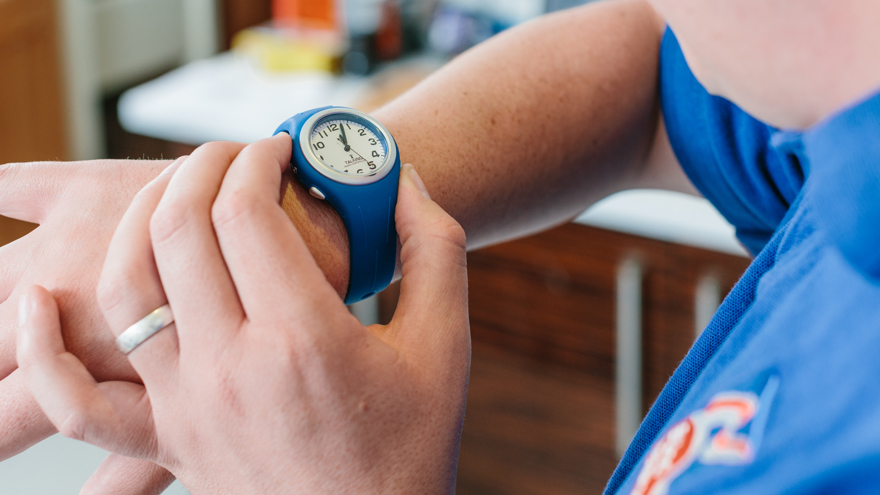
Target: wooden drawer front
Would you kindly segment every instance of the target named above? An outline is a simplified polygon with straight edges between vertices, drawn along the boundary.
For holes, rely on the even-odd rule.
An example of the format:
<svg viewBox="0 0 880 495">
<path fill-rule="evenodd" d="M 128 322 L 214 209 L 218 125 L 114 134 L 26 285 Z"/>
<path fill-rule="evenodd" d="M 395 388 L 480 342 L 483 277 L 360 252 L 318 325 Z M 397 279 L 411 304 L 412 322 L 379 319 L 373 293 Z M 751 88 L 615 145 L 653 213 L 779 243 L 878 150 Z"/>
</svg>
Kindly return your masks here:
<svg viewBox="0 0 880 495">
<path fill-rule="evenodd" d="M 0 246 L 1 246 L 21 237 L 33 230 L 36 226 L 36 225 L 15 220 L 0 216 Z"/>
<path fill-rule="evenodd" d="M 51 0 L 0 0 L 0 163 L 40 160 L 57 160 L 66 158 L 65 115 L 63 110 L 62 89 L 56 32 L 55 2 Z"/>
</svg>

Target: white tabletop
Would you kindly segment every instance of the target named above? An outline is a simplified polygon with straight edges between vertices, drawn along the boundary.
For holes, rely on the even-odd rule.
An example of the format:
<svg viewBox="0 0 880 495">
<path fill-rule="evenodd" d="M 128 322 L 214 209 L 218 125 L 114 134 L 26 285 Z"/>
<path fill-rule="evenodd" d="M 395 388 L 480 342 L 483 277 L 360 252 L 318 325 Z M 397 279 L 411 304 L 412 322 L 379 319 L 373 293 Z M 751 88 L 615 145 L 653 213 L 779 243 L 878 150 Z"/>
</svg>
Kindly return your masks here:
<svg viewBox="0 0 880 495">
<path fill-rule="evenodd" d="M 271 74 L 261 70 L 244 56 L 227 53 L 187 65 L 126 92 L 119 101 L 119 117 L 123 126 L 131 132 L 172 141 L 197 145 L 212 140 L 251 142 L 270 135 L 279 124 L 294 114 L 306 109 L 329 105 L 353 106 L 368 93 L 371 85 L 370 79 L 353 77 L 337 78 L 324 73 Z M 633 190 L 614 195 L 598 203 L 577 218 L 576 222 L 645 237 L 744 256 L 746 252 L 735 238 L 733 227 L 704 199 L 677 193 L 649 190 Z"/>
<path fill-rule="evenodd" d="M 282 121 L 303 110 L 332 104 L 346 106 L 357 100 L 366 88 L 366 80 L 362 78 L 337 78 L 325 73 L 270 74 L 261 70 L 246 57 L 232 53 L 225 53 L 214 57 L 191 63 L 125 92 L 120 99 L 118 109 L 120 122 L 130 132 L 172 141 L 196 145 L 215 140 L 250 142 L 269 136 Z"/>
<path fill-rule="evenodd" d="M 578 217 L 574 222 L 654 239 L 737 255 L 748 256 L 747 252 L 736 238 L 734 228 L 706 199 L 676 192 L 640 189 L 621 192 L 613 195 L 597 203 Z"/>
</svg>

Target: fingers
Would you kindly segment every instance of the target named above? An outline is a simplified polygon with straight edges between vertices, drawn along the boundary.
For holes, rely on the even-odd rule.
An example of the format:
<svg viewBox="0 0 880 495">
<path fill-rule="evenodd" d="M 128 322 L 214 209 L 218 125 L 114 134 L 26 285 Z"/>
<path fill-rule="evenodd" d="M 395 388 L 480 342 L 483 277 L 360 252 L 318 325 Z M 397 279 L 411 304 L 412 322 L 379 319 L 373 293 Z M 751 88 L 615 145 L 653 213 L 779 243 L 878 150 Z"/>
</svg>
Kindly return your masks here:
<svg viewBox="0 0 880 495">
<path fill-rule="evenodd" d="M 35 286 L 26 290 L 21 296 L 17 337 L 17 355 L 20 368 L 35 399 L 54 426 L 65 436 L 87 442 L 105 449 L 131 456 L 152 459 L 156 456 L 155 430 L 152 421 L 150 403 L 142 386 L 127 382 L 106 382 L 98 384 L 78 359 L 66 351 L 62 339 L 57 306 L 51 294 L 42 287 Z"/>
<path fill-rule="evenodd" d="M 397 311 L 391 326 L 401 346 L 424 353 L 434 353 L 444 360 L 449 352 L 461 352 L 469 345 L 466 260 L 464 231 L 457 222 L 430 199 L 412 165 L 406 164 L 402 169 L 395 219 L 401 243 L 401 294 Z"/>
<path fill-rule="evenodd" d="M 80 495 L 159 495 L 175 480 L 174 475 L 163 468 L 151 462 L 111 453 L 89 479 L 80 491 Z"/>
<path fill-rule="evenodd" d="M 192 349 L 200 349 L 211 344 L 223 348 L 233 334 L 226 330 L 237 328 L 244 317 L 240 303 L 219 248 L 211 219 L 211 210 L 228 168 L 243 146 L 235 143 L 210 143 L 197 149 L 173 176 L 151 220 L 150 231 L 155 259 L 164 289 L 173 311 L 178 328 L 186 328 L 188 332 L 179 332 L 181 352 L 186 352 L 187 342 L 192 342 Z"/>
<path fill-rule="evenodd" d="M 130 326 L 167 302 L 163 287 L 155 264 L 149 229 L 150 220 L 175 171 L 180 167 L 186 157 L 181 157 L 139 192 L 122 219 L 111 241 L 97 290 L 98 302 L 111 329 L 117 336 Z M 172 325 L 160 331 L 130 353 L 128 357 L 133 366 L 147 385 L 152 387 L 167 382 L 176 366 L 179 350 L 175 326 Z"/>
<path fill-rule="evenodd" d="M 277 316 L 279 311 L 316 298 L 333 300 L 335 293 L 314 261 L 304 242 L 279 204 L 281 174 L 290 162 L 291 140 L 285 132 L 274 137 L 254 143 L 241 152 L 230 167 L 213 208 L 212 217 L 223 255 L 248 318 L 252 320 L 268 314 Z"/>
<path fill-rule="evenodd" d="M 51 210 L 64 186 L 64 165 L 53 162 L 45 163 L 16 163 L 0 165 L 0 215 L 33 223 L 42 223 L 47 213 Z"/>
<path fill-rule="evenodd" d="M 22 370 L 16 370 L 0 382 L 0 441 L 0 461 L 7 459 L 25 450 L 46 438 L 56 433 L 56 429 L 42 411 L 27 386 Z"/>
</svg>

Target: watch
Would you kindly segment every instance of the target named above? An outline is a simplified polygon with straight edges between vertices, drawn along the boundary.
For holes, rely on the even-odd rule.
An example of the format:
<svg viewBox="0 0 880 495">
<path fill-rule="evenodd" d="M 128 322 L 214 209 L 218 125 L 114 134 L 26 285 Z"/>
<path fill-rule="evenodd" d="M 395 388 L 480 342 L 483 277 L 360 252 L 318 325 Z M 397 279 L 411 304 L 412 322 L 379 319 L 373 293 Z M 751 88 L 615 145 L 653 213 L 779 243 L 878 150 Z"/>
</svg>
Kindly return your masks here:
<svg viewBox="0 0 880 495">
<path fill-rule="evenodd" d="M 285 132 L 292 138 L 291 170 L 312 196 L 330 203 L 341 216 L 348 235 L 350 248 L 350 272 L 348 288 L 344 300 L 345 304 L 352 304 L 379 292 L 388 286 L 393 276 L 397 258 L 397 235 L 394 216 L 397 201 L 400 160 L 397 145 L 388 130 L 369 115 L 349 108 L 328 106 L 307 111 L 293 116 L 278 127 L 274 134 Z"/>
</svg>

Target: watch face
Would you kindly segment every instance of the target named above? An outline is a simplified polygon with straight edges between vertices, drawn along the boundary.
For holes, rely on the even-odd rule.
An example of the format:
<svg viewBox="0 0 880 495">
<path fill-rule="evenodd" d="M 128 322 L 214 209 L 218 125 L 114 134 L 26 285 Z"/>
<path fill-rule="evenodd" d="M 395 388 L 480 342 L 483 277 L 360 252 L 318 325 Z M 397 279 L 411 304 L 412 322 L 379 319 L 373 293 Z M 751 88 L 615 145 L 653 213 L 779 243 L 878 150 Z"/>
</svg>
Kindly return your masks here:
<svg viewBox="0 0 880 495">
<path fill-rule="evenodd" d="M 396 151 L 389 153 L 389 140 L 390 136 L 384 128 L 367 115 L 352 111 L 339 109 L 330 109 L 314 115 L 303 128 L 301 143 L 305 156 L 320 173 L 336 181 L 347 183 L 369 183 L 384 177 L 393 163 Z"/>
</svg>

